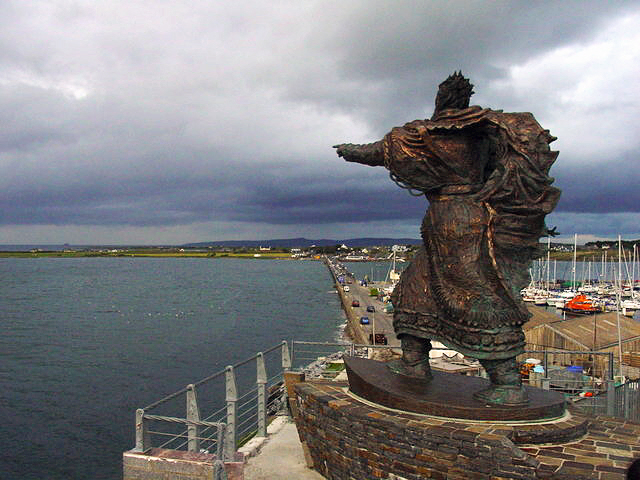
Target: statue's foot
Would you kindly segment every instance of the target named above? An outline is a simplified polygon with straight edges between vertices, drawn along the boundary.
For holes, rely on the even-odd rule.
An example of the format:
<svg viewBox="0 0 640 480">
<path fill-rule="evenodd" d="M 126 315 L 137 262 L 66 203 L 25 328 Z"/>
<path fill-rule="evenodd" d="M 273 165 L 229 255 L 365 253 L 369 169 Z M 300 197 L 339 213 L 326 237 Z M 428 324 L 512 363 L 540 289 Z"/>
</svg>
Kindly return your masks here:
<svg viewBox="0 0 640 480">
<path fill-rule="evenodd" d="M 489 388 L 476 392 L 472 395 L 475 399 L 486 404 L 512 406 L 523 406 L 528 404 L 528 396 L 526 391 L 522 385 L 491 385 Z"/>
<path fill-rule="evenodd" d="M 387 366 L 392 373 L 406 376 L 414 378 L 429 380 L 433 378 L 429 363 L 429 357 L 423 359 L 415 362 L 409 363 L 402 359 L 393 360 L 388 362 Z"/>
</svg>

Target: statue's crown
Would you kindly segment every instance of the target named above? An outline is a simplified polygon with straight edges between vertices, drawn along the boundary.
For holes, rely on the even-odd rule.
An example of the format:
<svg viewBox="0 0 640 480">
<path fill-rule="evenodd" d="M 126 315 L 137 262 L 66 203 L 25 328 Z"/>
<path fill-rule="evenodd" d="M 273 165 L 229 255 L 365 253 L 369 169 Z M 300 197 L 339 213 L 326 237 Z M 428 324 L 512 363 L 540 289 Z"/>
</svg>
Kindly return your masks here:
<svg viewBox="0 0 640 480">
<path fill-rule="evenodd" d="M 449 109 L 461 109 L 469 107 L 470 99 L 473 94 L 473 86 L 468 79 L 462 75 L 461 71 L 455 72 L 439 85 L 439 88 L 435 103 L 434 119 L 441 111 Z"/>
</svg>

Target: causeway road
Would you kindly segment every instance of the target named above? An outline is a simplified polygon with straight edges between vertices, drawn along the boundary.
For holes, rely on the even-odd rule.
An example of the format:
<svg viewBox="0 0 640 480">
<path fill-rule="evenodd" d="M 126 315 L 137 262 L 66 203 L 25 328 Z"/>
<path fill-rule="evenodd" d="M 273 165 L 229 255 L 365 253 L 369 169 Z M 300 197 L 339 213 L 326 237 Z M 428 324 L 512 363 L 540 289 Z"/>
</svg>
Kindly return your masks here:
<svg viewBox="0 0 640 480">
<path fill-rule="evenodd" d="M 347 284 L 349 290 L 345 296 L 345 309 L 351 311 L 354 316 L 358 321 L 359 327 L 364 333 L 366 338 L 371 334 L 375 332 L 376 334 L 383 333 L 387 336 L 389 346 L 395 347 L 400 345 L 400 341 L 395 338 L 392 322 L 392 315 L 383 311 L 384 306 L 383 302 L 369 295 L 370 288 L 379 288 L 382 286 L 374 283 L 365 287 L 360 285 L 359 281 L 354 280 L 352 284 Z M 369 320 L 369 324 L 361 324 L 360 319 L 366 316 Z M 374 312 L 366 312 L 369 306 L 374 307 Z M 359 302 L 359 306 L 353 306 L 354 301 Z"/>
<path fill-rule="evenodd" d="M 365 339 L 368 344 L 369 335 L 375 333 L 383 333 L 387 336 L 388 346 L 399 347 L 401 342 L 395 337 L 392 322 L 393 315 L 383 311 L 384 306 L 383 302 L 369 295 L 371 288 L 381 289 L 384 285 L 380 283 L 370 283 L 366 287 L 361 285 L 358 279 L 353 276 L 346 268 L 335 259 L 326 258 L 326 263 L 334 277 L 336 287 L 339 291 L 349 326 L 348 332 L 356 330 L 357 335 L 353 335 L 352 340 L 359 344 L 358 339 Z M 366 316 L 369 320 L 369 324 L 361 324 L 360 319 Z M 341 285 L 338 281 L 339 277 L 345 279 L 345 284 Z M 366 312 L 369 306 L 374 308 L 374 312 Z M 358 302 L 360 306 L 353 306 L 354 301 Z"/>
</svg>

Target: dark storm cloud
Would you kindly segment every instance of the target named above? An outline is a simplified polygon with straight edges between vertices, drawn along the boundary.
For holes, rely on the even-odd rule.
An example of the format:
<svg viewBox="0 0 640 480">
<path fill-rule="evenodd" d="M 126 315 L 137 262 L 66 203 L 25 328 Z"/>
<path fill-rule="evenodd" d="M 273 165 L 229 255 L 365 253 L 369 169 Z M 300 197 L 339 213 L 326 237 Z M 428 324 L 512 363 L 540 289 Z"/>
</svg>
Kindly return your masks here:
<svg viewBox="0 0 640 480">
<path fill-rule="evenodd" d="M 606 164 L 591 164 L 583 165 L 577 168 L 569 166 L 563 168 L 561 163 L 555 170 L 556 185 L 564 190 L 557 209 L 561 212 L 605 214 L 610 213 L 640 213 L 640 169 L 634 153 L 617 159 Z"/>
<path fill-rule="evenodd" d="M 356 225 L 367 222 L 400 220 L 418 226 L 427 202 L 395 187 L 384 170 L 347 164 L 337 157 L 331 145 L 343 142 L 361 143 L 377 140 L 393 126 L 431 115 L 437 85 L 454 70 L 462 69 L 476 85 L 475 103 L 511 111 L 531 111 L 559 140 L 560 157 L 552 172 L 564 194 L 557 210 L 573 220 L 577 214 L 637 213 L 640 200 L 634 156 L 639 142 L 637 81 L 639 64 L 635 49 L 640 13 L 633 2 L 295 2 L 273 5 L 256 2 L 231 3 L 135 2 L 48 2 L 29 5 L 18 1 L 0 4 L 0 236 L 17 226 L 72 225 L 123 227 L 168 227 L 207 224 L 215 237 L 218 222 L 241 222 L 255 226 L 256 237 L 264 226 Z"/>
</svg>

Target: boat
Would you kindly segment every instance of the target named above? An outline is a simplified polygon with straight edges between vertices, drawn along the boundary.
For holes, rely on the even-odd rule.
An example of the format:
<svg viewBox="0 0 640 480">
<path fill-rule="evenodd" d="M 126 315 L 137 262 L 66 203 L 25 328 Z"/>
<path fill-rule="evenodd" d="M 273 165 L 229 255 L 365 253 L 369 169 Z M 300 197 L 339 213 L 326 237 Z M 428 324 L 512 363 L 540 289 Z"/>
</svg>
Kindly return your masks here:
<svg viewBox="0 0 640 480">
<path fill-rule="evenodd" d="M 623 300 L 621 303 L 621 307 L 626 309 L 629 310 L 640 310 L 640 301 L 638 300 Z"/>
<path fill-rule="evenodd" d="M 579 294 L 566 303 L 562 310 L 570 314 L 584 315 L 595 314 L 595 313 L 602 312 L 601 308 L 594 304 L 594 302 L 583 294 Z"/>
<path fill-rule="evenodd" d="M 542 295 L 537 295 L 539 296 L 535 296 L 533 300 L 534 304 L 540 306 L 546 306 L 547 304 L 547 298 L 549 297 Z"/>
</svg>

